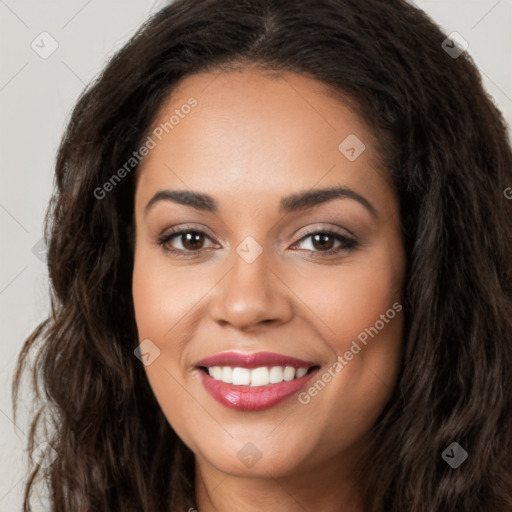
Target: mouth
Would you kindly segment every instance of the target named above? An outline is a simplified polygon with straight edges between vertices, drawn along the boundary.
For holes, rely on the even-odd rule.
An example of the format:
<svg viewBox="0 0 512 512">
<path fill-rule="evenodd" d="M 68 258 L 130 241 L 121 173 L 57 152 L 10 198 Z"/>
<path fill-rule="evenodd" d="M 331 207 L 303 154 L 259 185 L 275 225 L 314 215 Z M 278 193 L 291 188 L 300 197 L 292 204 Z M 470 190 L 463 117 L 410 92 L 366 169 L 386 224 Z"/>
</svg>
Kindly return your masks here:
<svg viewBox="0 0 512 512">
<path fill-rule="evenodd" d="M 220 354 L 201 360 L 195 365 L 202 383 L 205 388 L 213 398 L 226 407 L 243 411 L 254 411 L 267 409 L 284 401 L 301 390 L 306 383 L 319 369 L 319 365 L 314 362 L 301 360 L 293 357 L 272 353 L 264 352 L 249 354 L 230 352 Z"/>
</svg>

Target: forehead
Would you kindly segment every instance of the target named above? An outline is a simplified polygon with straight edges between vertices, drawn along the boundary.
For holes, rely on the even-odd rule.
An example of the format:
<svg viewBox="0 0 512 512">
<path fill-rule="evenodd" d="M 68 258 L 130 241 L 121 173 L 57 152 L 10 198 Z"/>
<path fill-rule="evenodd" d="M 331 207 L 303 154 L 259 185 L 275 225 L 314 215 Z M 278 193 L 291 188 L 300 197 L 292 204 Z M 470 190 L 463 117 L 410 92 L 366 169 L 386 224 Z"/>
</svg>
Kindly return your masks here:
<svg viewBox="0 0 512 512">
<path fill-rule="evenodd" d="M 144 159 L 138 171 L 138 193 L 146 198 L 160 187 L 215 191 L 220 196 L 237 190 L 245 194 L 250 191 L 260 198 L 269 196 L 272 191 L 287 193 L 291 190 L 342 184 L 369 189 L 382 187 L 380 161 L 373 135 L 358 116 L 325 83 L 290 72 L 269 73 L 253 69 L 245 69 L 240 71 L 196 74 L 185 78 L 162 105 L 152 127 L 152 133 L 159 129 L 161 140 L 155 137 L 156 145 Z M 362 153 L 355 159 L 346 157 L 347 144 Z"/>
</svg>

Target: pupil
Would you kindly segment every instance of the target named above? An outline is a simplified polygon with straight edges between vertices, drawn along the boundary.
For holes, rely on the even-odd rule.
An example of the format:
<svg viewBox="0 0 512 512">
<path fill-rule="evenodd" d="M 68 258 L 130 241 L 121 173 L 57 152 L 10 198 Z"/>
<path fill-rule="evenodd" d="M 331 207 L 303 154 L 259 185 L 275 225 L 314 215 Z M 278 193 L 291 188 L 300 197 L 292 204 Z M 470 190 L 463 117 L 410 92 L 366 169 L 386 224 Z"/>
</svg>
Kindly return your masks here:
<svg viewBox="0 0 512 512">
<path fill-rule="evenodd" d="M 185 234 L 184 233 L 185 240 L 184 244 L 182 241 L 184 247 L 188 249 L 197 249 L 197 245 L 201 245 L 201 241 L 202 236 L 200 233 L 194 232 L 189 232 Z"/>
<path fill-rule="evenodd" d="M 329 249 L 332 247 L 332 243 L 333 241 L 330 235 L 326 234 L 318 234 L 313 236 L 313 242 L 314 246 L 317 241 L 319 244 L 319 248 Z M 328 240 L 326 244 L 326 239 L 329 240 L 330 238 L 330 244 Z"/>
</svg>

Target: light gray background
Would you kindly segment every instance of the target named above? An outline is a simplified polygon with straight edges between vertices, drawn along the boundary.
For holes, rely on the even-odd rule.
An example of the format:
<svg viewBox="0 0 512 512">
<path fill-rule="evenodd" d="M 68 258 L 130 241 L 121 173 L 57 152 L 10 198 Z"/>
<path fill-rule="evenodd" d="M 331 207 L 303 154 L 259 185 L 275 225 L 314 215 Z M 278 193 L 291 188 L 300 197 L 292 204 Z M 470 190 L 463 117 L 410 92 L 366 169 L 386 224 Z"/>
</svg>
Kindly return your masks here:
<svg viewBox="0 0 512 512">
<path fill-rule="evenodd" d="M 67 119 L 76 100 L 86 84 L 99 72 L 108 58 L 123 45 L 147 16 L 167 3 L 159 0 L 60 0 L 0 0 L 0 134 L 1 154 L 0 223 L 1 248 L 0 281 L 0 304 L 2 347 L 0 363 L 0 512 L 13 512 L 21 510 L 22 493 L 26 476 L 25 435 L 28 431 L 27 406 L 30 402 L 30 394 L 23 399 L 17 426 L 13 423 L 10 397 L 11 381 L 16 359 L 25 339 L 49 311 L 47 270 L 44 264 L 31 250 L 42 237 L 43 218 L 52 189 L 55 153 Z M 512 0 L 419 0 L 414 3 L 427 12 L 447 33 L 458 32 L 469 42 L 468 50 L 481 71 L 485 85 L 510 125 L 512 121 Z M 42 31 L 47 31 L 58 43 L 58 49 L 46 59 L 41 58 L 31 47 L 32 40 L 38 42 Z M 50 510 L 43 500 L 40 510 Z"/>
</svg>

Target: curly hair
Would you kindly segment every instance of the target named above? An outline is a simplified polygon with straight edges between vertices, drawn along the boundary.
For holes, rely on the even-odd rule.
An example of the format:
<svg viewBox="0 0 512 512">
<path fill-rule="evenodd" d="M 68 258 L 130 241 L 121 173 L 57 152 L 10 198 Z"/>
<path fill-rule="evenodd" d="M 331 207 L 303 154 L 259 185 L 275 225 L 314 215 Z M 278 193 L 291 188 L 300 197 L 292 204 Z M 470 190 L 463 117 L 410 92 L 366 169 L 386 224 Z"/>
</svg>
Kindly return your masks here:
<svg viewBox="0 0 512 512">
<path fill-rule="evenodd" d="M 512 185 L 512 158 L 505 121 L 483 88 L 479 72 L 467 52 L 454 59 L 441 47 L 446 36 L 425 13 L 403 0 L 179 0 L 150 17 L 79 97 L 57 152 L 56 185 L 45 219 L 52 314 L 31 333 L 20 353 L 12 387 L 15 413 L 23 373 L 30 366 L 31 386 L 36 397 L 27 449 L 30 453 L 42 438 L 59 454 L 48 468 L 33 464 L 24 492 L 24 511 L 28 511 L 37 480 L 45 482 L 54 511 L 142 511 L 183 510 L 194 506 L 194 456 L 167 422 L 151 390 L 141 364 L 134 354 L 138 341 L 131 291 L 133 265 L 135 172 L 129 173 L 101 200 L 95 193 L 140 146 L 162 104 L 183 77 L 204 71 L 217 72 L 252 63 L 262 70 L 289 70 L 319 80 L 345 96 L 379 141 L 379 148 L 398 196 L 407 262 L 403 294 L 405 318 L 403 359 L 394 393 L 373 427 L 374 441 L 360 461 L 366 512 L 511 511 L 512 503 L 512 203 L 503 192 Z M 468 459 L 454 470 L 440 456 L 454 440 L 468 451 Z"/>
</svg>

